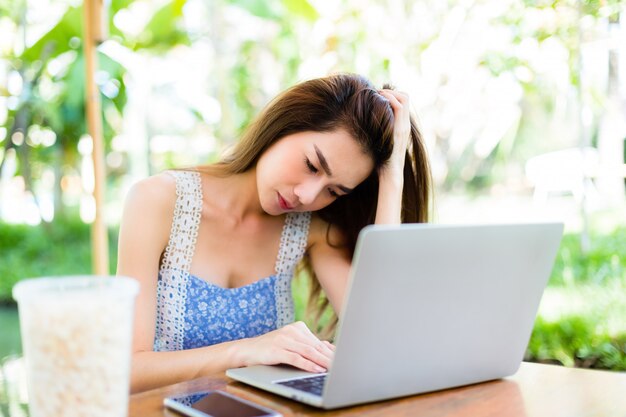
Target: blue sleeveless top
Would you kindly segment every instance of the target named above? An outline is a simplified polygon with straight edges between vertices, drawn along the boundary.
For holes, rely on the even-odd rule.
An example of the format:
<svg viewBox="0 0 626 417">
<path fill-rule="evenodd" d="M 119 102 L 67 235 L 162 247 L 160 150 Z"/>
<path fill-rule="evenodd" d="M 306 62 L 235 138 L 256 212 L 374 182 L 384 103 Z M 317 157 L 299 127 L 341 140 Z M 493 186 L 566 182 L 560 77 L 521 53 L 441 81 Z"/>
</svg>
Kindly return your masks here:
<svg viewBox="0 0 626 417">
<path fill-rule="evenodd" d="M 169 351 L 196 348 L 238 339 L 258 336 L 286 325 L 294 320 L 293 300 L 291 293 L 291 282 L 296 266 L 305 253 L 311 216 L 310 212 L 287 214 L 282 233 L 274 274 L 246 286 L 235 288 L 224 288 L 206 281 L 189 273 L 200 222 L 202 206 L 202 187 L 199 173 L 186 171 L 169 171 L 175 177 L 177 198 L 169 240 L 160 267 L 157 286 L 157 314 L 154 351 Z"/>
</svg>

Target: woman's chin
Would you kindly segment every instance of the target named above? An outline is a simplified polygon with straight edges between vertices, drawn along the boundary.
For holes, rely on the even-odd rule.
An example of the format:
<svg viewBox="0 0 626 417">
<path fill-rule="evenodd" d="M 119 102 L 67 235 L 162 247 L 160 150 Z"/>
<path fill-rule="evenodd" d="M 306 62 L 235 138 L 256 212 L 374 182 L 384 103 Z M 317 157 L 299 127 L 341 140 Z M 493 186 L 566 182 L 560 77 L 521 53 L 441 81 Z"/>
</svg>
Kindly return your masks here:
<svg viewBox="0 0 626 417">
<path fill-rule="evenodd" d="M 284 214 L 284 211 L 279 207 L 274 204 L 269 204 L 262 202 L 261 203 L 261 208 L 263 212 L 269 215 L 275 216 L 279 215 Z"/>
</svg>

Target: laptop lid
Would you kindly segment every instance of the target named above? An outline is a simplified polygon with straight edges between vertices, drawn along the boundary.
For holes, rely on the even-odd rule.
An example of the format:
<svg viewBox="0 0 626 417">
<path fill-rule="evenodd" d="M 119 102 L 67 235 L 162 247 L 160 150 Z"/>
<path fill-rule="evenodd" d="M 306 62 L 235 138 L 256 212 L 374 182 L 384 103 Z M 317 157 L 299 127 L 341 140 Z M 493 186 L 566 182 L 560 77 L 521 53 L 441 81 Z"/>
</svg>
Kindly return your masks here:
<svg viewBox="0 0 626 417">
<path fill-rule="evenodd" d="M 563 224 L 530 224 L 458 226 L 414 224 L 397 226 L 371 226 L 363 230 L 358 245 L 344 311 L 336 341 L 337 349 L 332 368 L 327 379 L 323 397 L 324 406 L 330 408 L 437 390 L 499 378 L 515 373 L 521 363 L 532 329 L 540 300 L 550 274 L 562 234 Z"/>
<path fill-rule="evenodd" d="M 336 353 L 321 398 L 279 386 L 272 381 L 307 374 L 292 368 L 259 366 L 228 370 L 227 375 L 243 382 L 327 409 L 432 391 L 499 378 L 512 374 L 518 369 L 530 336 L 541 296 L 550 274 L 563 229 L 563 224 L 532 224 L 455 226 L 424 224 L 406 224 L 391 226 L 367 226 L 359 236 L 336 341 Z"/>
</svg>

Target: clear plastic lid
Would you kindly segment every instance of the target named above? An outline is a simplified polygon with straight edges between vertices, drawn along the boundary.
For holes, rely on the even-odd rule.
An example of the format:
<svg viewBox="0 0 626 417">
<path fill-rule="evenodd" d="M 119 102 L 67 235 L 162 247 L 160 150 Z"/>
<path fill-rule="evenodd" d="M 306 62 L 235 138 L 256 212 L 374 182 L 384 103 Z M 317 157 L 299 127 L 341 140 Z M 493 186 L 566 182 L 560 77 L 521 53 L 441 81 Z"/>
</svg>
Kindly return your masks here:
<svg viewBox="0 0 626 417">
<path fill-rule="evenodd" d="M 139 290 L 139 284 L 137 280 L 132 278 L 119 276 L 103 276 L 84 275 L 80 276 L 63 276 L 34 278 L 26 279 L 17 283 L 12 290 L 13 297 L 18 303 L 24 301 L 33 299 L 52 298 L 58 299 L 68 297 L 100 296 L 118 298 L 135 297 Z"/>
</svg>

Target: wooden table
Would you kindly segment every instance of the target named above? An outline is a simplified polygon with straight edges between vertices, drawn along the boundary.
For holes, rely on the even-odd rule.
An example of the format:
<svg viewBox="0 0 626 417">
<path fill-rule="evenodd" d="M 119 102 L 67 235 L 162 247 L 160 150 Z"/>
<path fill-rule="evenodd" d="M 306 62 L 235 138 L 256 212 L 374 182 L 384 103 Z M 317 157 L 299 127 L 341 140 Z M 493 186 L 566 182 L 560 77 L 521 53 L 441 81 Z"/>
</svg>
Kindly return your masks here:
<svg viewBox="0 0 626 417">
<path fill-rule="evenodd" d="M 478 417 L 485 416 L 566 417 L 619 416 L 626 417 L 626 373 L 566 368 L 558 366 L 529 363 L 522 363 L 520 369 L 514 376 L 499 380 L 432 393 L 329 411 L 324 411 L 295 402 L 231 380 L 222 374 L 203 378 L 133 395 L 130 399 L 129 417 L 176 417 L 180 415 L 163 408 L 162 403 L 166 395 L 186 393 L 198 390 L 213 389 L 222 390 L 278 411 L 286 417 L 295 416 L 416 416 L 424 417 L 435 416 L 465 416 Z"/>
</svg>

